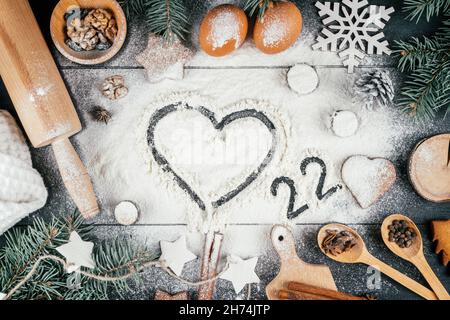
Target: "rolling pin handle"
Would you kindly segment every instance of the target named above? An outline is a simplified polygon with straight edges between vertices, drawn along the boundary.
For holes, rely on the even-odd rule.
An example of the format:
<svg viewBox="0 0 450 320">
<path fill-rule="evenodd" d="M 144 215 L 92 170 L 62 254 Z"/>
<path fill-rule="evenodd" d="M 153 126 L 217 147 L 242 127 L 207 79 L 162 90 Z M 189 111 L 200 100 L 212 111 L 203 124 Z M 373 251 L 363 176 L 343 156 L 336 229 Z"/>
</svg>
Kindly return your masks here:
<svg viewBox="0 0 450 320">
<path fill-rule="evenodd" d="M 71 197 L 75 203 L 83 217 L 87 219 L 92 218 L 98 214 L 100 210 L 99 209 L 91 180 L 85 167 L 68 138 L 63 138 L 53 142 L 52 145 L 54 153 L 62 179 Z"/>
</svg>

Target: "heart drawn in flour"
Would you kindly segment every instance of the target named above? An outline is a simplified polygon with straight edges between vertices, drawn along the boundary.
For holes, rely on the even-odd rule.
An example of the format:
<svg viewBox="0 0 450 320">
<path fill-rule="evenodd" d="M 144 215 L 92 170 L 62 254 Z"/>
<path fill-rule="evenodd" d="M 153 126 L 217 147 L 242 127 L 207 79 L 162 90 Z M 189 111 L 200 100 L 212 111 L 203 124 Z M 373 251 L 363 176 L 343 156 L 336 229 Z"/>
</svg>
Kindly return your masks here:
<svg viewBox="0 0 450 320">
<path fill-rule="evenodd" d="M 227 189 L 216 195 L 212 196 L 210 200 L 213 208 L 218 208 L 232 199 L 254 182 L 272 160 L 276 149 L 276 128 L 272 121 L 262 112 L 255 109 L 246 109 L 230 113 L 219 121 L 213 112 L 202 106 L 191 106 L 184 102 L 177 102 L 163 107 L 157 110 L 150 119 L 147 135 L 148 144 L 154 159 L 163 170 L 172 175 L 178 186 L 188 194 L 201 210 L 206 210 L 205 199 L 201 199 L 205 192 L 200 192 L 201 183 L 193 183 L 194 179 L 187 174 L 192 167 L 198 167 L 198 175 L 206 176 L 206 181 L 210 181 L 213 186 L 215 182 L 214 174 L 219 171 L 229 180 L 236 180 L 229 177 L 228 171 L 234 171 L 225 164 L 219 163 L 208 173 L 203 167 L 191 159 L 184 163 L 182 158 L 189 158 L 189 144 L 201 144 L 205 139 L 203 131 L 209 131 L 214 138 L 209 142 L 221 144 L 227 139 L 223 137 L 227 131 L 235 130 L 234 140 L 238 146 L 234 149 L 239 149 L 239 144 L 251 133 L 243 131 L 249 128 L 248 121 L 243 122 L 242 120 L 252 120 L 264 133 L 270 140 L 262 155 L 258 156 L 256 161 L 252 162 L 241 178 L 228 184 Z M 201 129 L 200 134 L 195 135 L 196 130 L 200 130 L 192 122 L 201 120 L 209 129 Z M 180 111 L 188 111 L 189 116 L 185 115 L 176 122 L 171 123 L 171 118 L 181 115 Z M 193 139 L 184 144 L 183 139 L 190 135 L 190 131 L 194 132 Z M 228 149 L 224 149 L 222 157 L 227 157 Z M 170 131 L 179 133 L 177 134 L 165 134 Z M 248 152 L 244 151 L 242 157 L 246 156 Z M 203 145 L 199 151 L 204 152 Z M 183 127 L 190 129 L 183 131 Z M 171 139 L 167 135 L 176 137 Z M 160 141 L 165 139 L 165 143 Z M 209 157 L 206 162 L 210 161 Z"/>
<path fill-rule="evenodd" d="M 341 170 L 342 178 L 344 182 L 359 204 L 364 209 L 369 207 L 373 204 L 384 194 L 389 190 L 396 180 L 396 173 L 395 166 L 389 160 L 382 158 L 369 158 L 365 156 L 350 156 L 344 163 Z"/>
</svg>

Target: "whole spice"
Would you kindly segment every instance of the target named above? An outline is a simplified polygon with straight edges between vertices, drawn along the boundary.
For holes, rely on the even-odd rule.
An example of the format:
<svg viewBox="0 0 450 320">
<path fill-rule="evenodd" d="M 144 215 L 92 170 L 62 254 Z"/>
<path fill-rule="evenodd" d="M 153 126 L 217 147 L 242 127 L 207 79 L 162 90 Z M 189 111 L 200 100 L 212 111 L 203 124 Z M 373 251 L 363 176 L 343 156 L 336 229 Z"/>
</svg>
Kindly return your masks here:
<svg viewBox="0 0 450 320">
<path fill-rule="evenodd" d="M 125 86 L 125 82 L 123 77 L 119 75 L 115 75 L 105 79 L 102 85 L 101 90 L 103 95 L 111 100 L 114 100 L 119 99 L 127 95 L 129 89 Z"/>
<path fill-rule="evenodd" d="M 95 121 L 100 122 L 104 122 L 106 125 L 109 122 L 112 116 L 110 112 L 104 108 L 99 106 L 95 106 L 90 112 L 91 115 Z"/>
<path fill-rule="evenodd" d="M 342 231 L 327 229 L 326 232 L 327 234 L 324 239 L 322 243 L 322 247 L 326 254 L 330 254 L 335 256 L 347 251 L 353 248 L 357 243 L 355 238 L 353 234 L 344 230 Z"/>
<path fill-rule="evenodd" d="M 417 235 L 413 228 L 409 227 L 407 220 L 393 220 L 391 225 L 388 226 L 388 239 L 390 242 L 394 242 L 401 248 L 409 248 L 413 243 Z"/>
</svg>

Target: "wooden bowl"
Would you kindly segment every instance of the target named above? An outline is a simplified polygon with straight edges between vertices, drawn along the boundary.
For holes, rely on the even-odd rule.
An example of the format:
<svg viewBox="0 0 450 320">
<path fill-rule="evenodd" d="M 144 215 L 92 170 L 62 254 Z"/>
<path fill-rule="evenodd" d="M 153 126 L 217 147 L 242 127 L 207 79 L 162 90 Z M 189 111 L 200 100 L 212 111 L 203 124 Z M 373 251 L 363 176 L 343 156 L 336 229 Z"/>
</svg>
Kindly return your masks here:
<svg viewBox="0 0 450 320">
<path fill-rule="evenodd" d="M 71 61 L 81 64 L 90 65 L 103 63 L 107 61 L 117 54 L 123 45 L 126 37 L 127 29 L 127 25 L 125 15 L 121 7 L 117 1 L 113 0 L 60 0 L 52 13 L 50 25 L 50 30 L 52 39 L 58 51 Z M 66 29 L 66 22 L 64 16 L 67 10 L 72 6 L 77 6 L 81 8 L 98 9 L 105 9 L 113 13 L 117 23 L 118 32 L 111 47 L 105 50 L 95 50 L 78 52 L 70 48 L 65 42 L 67 38 Z"/>
</svg>

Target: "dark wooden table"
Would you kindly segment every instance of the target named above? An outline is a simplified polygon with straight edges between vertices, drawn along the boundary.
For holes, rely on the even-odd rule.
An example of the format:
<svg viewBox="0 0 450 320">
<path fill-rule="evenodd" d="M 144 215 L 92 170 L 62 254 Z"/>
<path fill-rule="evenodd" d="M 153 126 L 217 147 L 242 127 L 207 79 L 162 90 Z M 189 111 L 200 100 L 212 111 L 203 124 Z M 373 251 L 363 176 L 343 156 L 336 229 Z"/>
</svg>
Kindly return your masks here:
<svg viewBox="0 0 450 320">
<path fill-rule="evenodd" d="M 434 219 L 450 219 L 450 204 L 436 204 L 425 201 L 414 192 L 407 179 L 406 172 L 406 162 L 410 151 L 416 142 L 422 138 L 437 133 L 450 131 L 450 120 L 437 119 L 435 126 L 426 133 L 420 132 L 413 134 L 403 142 L 406 146 L 395 161 L 400 176 L 394 188 L 390 191 L 384 208 L 374 208 L 382 213 L 368 223 L 351 225 L 365 238 L 369 249 L 373 254 L 414 279 L 425 283 L 418 271 L 408 263 L 392 254 L 383 244 L 379 232 L 379 227 L 383 217 L 392 212 L 404 212 L 414 219 L 423 233 L 425 254 L 433 269 L 446 287 L 450 290 L 450 275 L 448 270 L 439 263 L 439 258 L 433 253 L 434 245 L 431 240 L 430 229 L 430 221 Z M 112 60 L 102 65 L 90 67 L 73 64 L 58 53 L 49 39 L 49 21 L 52 9 L 57 1 L 51 0 L 46 1 L 30 0 L 31 4 L 49 44 L 84 124 L 86 111 L 89 107 L 86 103 L 86 99 L 79 99 L 80 94 L 88 94 L 87 85 L 79 79 L 92 79 L 93 75 L 108 75 L 118 69 L 123 74 L 131 74 L 143 71 L 134 59 L 135 53 L 144 49 L 146 33 L 140 23 L 132 23 L 124 49 Z M 315 238 L 321 224 L 297 223 L 295 227 L 298 255 L 314 263 L 325 263 L 330 266 L 339 289 L 353 294 L 373 293 L 381 299 L 415 299 L 419 297 L 383 275 L 380 288 L 367 288 L 369 276 L 367 267 L 359 265 L 345 265 L 336 263 L 323 256 L 318 249 Z M 50 150 L 50 148 L 31 149 L 34 165 L 42 174 L 49 191 L 49 198 L 46 206 L 20 223 L 26 225 L 36 216 L 48 217 L 53 214 L 64 214 L 75 209 L 64 189 Z M 401 11 L 401 1 L 371 0 L 370 4 L 393 5 L 396 11 L 385 29 L 386 38 L 392 43 L 394 39 L 404 39 L 422 34 L 428 35 L 435 31 L 440 22 L 438 17 L 427 23 L 423 21 L 418 24 L 404 20 L 406 14 Z M 94 220 L 100 239 L 109 234 L 111 238 L 118 235 L 131 236 L 138 230 L 140 234 L 148 233 L 150 238 L 149 243 L 151 247 L 158 248 L 158 239 L 151 236 L 156 230 L 161 231 L 187 228 L 184 224 L 139 224 L 129 227 L 118 226 L 112 217 L 100 217 Z M 144 285 L 136 287 L 135 292 L 128 298 L 145 299 L 150 298 L 155 287 L 174 292 L 188 288 L 170 280 L 166 274 L 159 270 L 153 269 L 144 273 Z M 256 270 L 262 281 L 261 285 L 252 287 L 252 298 L 265 298 L 264 285 L 272 279 L 278 271 L 278 259 L 273 249 L 262 256 Z M 316 9 L 312 0 L 302 1 L 296 0 L 304 18 L 304 28 L 309 32 L 319 32 L 320 24 Z M 211 5 L 221 1 L 188 0 L 194 11 L 194 25 L 198 25 L 200 19 Z M 359 72 L 372 68 L 387 68 L 393 70 L 395 66 L 395 59 L 388 57 L 379 57 L 355 70 Z M 235 296 L 229 283 L 220 280 L 217 284 L 216 298 L 231 299 Z M 16 117 L 12 104 L 2 83 L 0 81 L 0 107 L 8 110 Z M 230 229 L 240 229 L 244 232 L 253 228 L 258 228 L 269 233 L 271 225 L 263 224 L 239 225 L 235 224 Z M 251 66 L 257 69 L 283 68 L 287 69 L 289 65 L 269 65 Z M 186 68 L 207 72 L 210 66 L 203 65 L 190 65 Z M 187 264 L 188 274 L 198 268 L 197 261 Z M 232 66 L 233 69 L 251 70 L 247 65 Z M 326 68 L 342 68 L 342 66 L 320 66 Z M 223 69 L 232 68 L 225 65 Z"/>
</svg>

